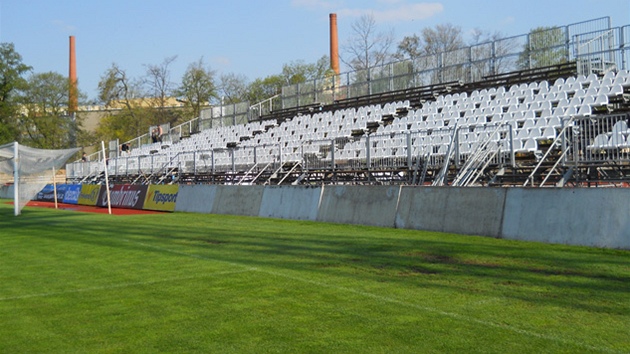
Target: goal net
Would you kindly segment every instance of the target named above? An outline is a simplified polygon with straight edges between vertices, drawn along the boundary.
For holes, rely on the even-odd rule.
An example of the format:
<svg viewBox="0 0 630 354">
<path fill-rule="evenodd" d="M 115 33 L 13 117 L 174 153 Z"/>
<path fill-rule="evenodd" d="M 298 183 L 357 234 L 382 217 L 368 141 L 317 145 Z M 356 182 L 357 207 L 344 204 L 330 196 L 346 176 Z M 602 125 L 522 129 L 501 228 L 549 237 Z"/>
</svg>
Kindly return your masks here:
<svg viewBox="0 0 630 354">
<path fill-rule="evenodd" d="M 53 182 L 54 172 L 64 165 L 68 159 L 74 155 L 80 148 L 65 149 L 61 150 L 38 149 L 29 147 L 14 142 L 0 146 L 0 187 L 12 183 L 13 197 L 15 205 L 15 215 L 19 215 L 23 207 L 41 191 L 46 184 Z"/>
</svg>

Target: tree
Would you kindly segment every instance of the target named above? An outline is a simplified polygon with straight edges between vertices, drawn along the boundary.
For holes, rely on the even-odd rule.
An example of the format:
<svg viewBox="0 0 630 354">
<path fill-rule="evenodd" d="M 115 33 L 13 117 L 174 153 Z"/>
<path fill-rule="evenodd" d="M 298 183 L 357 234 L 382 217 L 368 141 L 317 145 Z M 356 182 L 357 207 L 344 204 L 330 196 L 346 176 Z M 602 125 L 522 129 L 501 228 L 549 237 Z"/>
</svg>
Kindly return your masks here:
<svg viewBox="0 0 630 354">
<path fill-rule="evenodd" d="M 0 144 L 16 141 L 20 141 L 20 133 L 16 118 L 18 115 L 19 106 L 15 100 L 19 90 L 25 88 L 26 82 L 23 76 L 33 68 L 23 63 L 21 55 L 16 52 L 12 43 L 2 43 L 0 46 Z"/>
<path fill-rule="evenodd" d="M 450 24 L 436 25 L 435 28 L 424 28 L 421 32 L 421 36 L 414 34 L 409 36 L 405 36 L 398 44 L 396 53 L 393 55 L 397 59 L 402 60 L 406 59 L 415 60 L 423 56 L 430 56 L 454 51 L 465 46 L 462 34 L 461 28 Z"/>
<path fill-rule="evenodd" d="M 351 25 L 352 34 L 347 43 L 343 46 L 342 50 L 344 54 L 341 60 L 356 71 L 363 70 L 386 63 L 391 56 L 389 52 L 391 46 L 393 42 L 393 32 L 377 32 L 376 23 L 373 15 L 363 15 Z"/>
<path fill-rule="evenodd" d="M 21 102 L 27 113 L 20 119 L 20 129 L 25 136 L 24 140 L 31 146 L 41 148 L 68 148 L 71 126 L 71 122 L 65 111 L 68 100 L 69 81 L 60 74 L 52 72 L 46 73 L 34 74 L 29 78 L 26 86 L 22 91 Z"/>
<path fill-rule="evenodd" d="M 451 24 L 445 24 L 443 25 L 438 25 L 433 28 L 425 28 L 421 30 L 420 36 L 416 34 L 406 36 L 398 43 L 396 52 L 393 57 L 399 60 L 409 60 L 411 65 L 403 66 L 400 64 L 402 72 L 418 72 L 426 70 L 432 70 L 433 72 L 431 79 L 432 83 L 442 82 L 445 80 L 452 80 L 461 79 L 461 76 L 466 75 L 461 71 L 465 68 L 462 64 L 469 59 L 463 55 L 465 51 L 460 50 L 465 47 L 461 29 Z"/>
<path fill-rule="evenodd" d="M 466 50 L 461 50 L 465 45 L 460 27 L 448 24 L 434 26 L 436 28 L 424 28 L 422 31 L 422 49 L 424 62 L 420 65 L 433 69 L 439 68 L 441 70 L 435 70 L 432 79 L 433 83 L 439 83 L 462 79 L 466 75 L 464 63 L 468 61 L 468 54 Z"/>
<path fill-rule="evenodd" d="M 246 96 L 247 100 L 252 104 L 258 103 L 268 99 L 276 95 L 281 93 L 282 87 L 286 84 L 285 78 L 281 75 L 271 75 L 261 79 L 257 79 L 249 84 Z"/>
<path fill-rule="evenodd" d="M 183 76 L 181 85 L 177 91 L 178 95 L 184 99 L 186 106 L 190 108 L 192 113 L 190 118 L 199 117 L 200 113 L 202 107 L 209 104 L 212 99 L 218 98 L 217 93 L 217 89 L 214 80 L 215 72 L 204 65 L 202 57 L 198 61 L 190 64 Z"/>
<path fill-rule="evenodd" d="M 411 60 L 413 61 L 420 57 L 422 54 L 420 46 L 420 38 L 415 34 L 409 36 L 405 36 L 397 45 L 397 50 L 393 57 L 398 60 Z"/>
<path fill-rule="evenodd" d="M 470 53 L 472 62 L 471 65 L 474 70 L 473 77 L 480 80 L 483 76 L 507 72 L 513 70 L 513 63 L 510 54 L 515 52 L 518 48 L 518 42 L 513 38 L 508 38 L 500 32 L 490 33 L 477 28 L 472 31 L 470 44 L 471 48 Z"/>
<path fill-rule="evenodd" d="M 450 24 L 445 24 L 443 25 L 436 25 L 435 28 L 424 28 L 422 31 L 422 53 L 425 55 L 433 55 L 450 52 L 465 46 L 463 39 L 461 28 Z"/>
<path fill-rule="evenodd" d="M 29 78 L 26 86 L 21 91 L 20 101 L 25 113 L 19 120 L 24 142 L 33 147 L 53 149 L 69 148 L 75 143 L 74 138 L 80 125 L 68 115 L 67 108 L 69 89 L 69 82 L 67 78 L 60 74 L 52 72 L 34 74 Z"/>
<path fill-rule="evenodd" d="M 101 78 L 98 85 L 99 95 L 99 100 L 107 106 L 112 106 L 123 105 L 130 109 L 131 109 L 133 99 L 140 96 L 140 88 L 139 84 L 129 79 L 125 71 L 119 67 L 115 62 L 110 67 Z"/>
<path fill-rule="evenodd" d="M 147 132 L 149 127 L 154 121 L 150 108 L 143 107 L 140 92 L 140 84 L 136 81 L 131 80 L 123 69 L 119 68 L 114 62 L 101 78 L 98 85 L 99 93 L 99 99 L 109 107 L 114 108 L 120 108 L 120 111 L 101 120 L 97 129 L 97 133 L 99 137 L 105 140 L 118 138 L 124 141 L 141 135 Z"/>
<path fill-rule="evenodd" d="M 328 56 L 324 55 L 315 63 L 306 63 L 302 60 L 294 61 L 283 65 L 282 75 L 288 85 L 295 84 L 322 78 L 331 73 L 333 69 L 330 69 L 330 61 Z"/>
<path fill-rule="evenodd" d="M 96 129 L 96 135 L 99 139 L 105 141 L 118 139 L 122 142 L 128 141 L 149 132 L 153 114 L 150 109 L 139 107 L 135 107 L 130 110 L 124 109 L 117 113 L 113 113 L 104 117 L 99 121 L 99 125 Z"/>
<path fill-rule="evenodd" d="M 221 102 L 224 104 L 232 104 L 241 102 L 247 100 L 247 93 L 249 84 L 247 78 L 243 74 L 228 73 L 220 75 L 218 91 L 221 98 Z"/>
<path fill-rule="evenodd" d="M 150 106 L 154 108 L 155 112 L 155 124 L 163 124 L 171 118 L 166 108 L 168 99 L 172 96 L 174 89 L 171 80 L 169 66 L 176 60 L 177 56 L 172 56 L 164 59 L 161 64 L 155 65 L 145 65 L 146 69 L 146 74 L 144 79 L 144 83 L 147 88 L 148 96 L 154 99 L 150 102 Z"/>
<path fill-rule="evenodd" d="M 565 35 L 563 30 L 558 27 L 538 27 L 531 30 L 528 36 L 528 41 L 525 45 L 522 52 L 517 61 L 517 67 L 520 69 L 526 69 L 560 64 L 566 62 L 567 58 L 565 44 Z"/>
</svg>

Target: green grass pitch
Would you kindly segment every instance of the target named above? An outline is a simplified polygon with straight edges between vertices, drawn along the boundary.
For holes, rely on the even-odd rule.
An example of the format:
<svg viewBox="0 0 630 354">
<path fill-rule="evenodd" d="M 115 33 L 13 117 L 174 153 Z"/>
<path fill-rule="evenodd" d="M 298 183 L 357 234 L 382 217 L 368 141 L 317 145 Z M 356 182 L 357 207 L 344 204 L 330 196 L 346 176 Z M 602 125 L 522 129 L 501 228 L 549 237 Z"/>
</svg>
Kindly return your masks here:
<svg viewBox="0 0 630 354">
<path fill-rule="evenodd" d="M 5 199 L 0 204 L 0 353 L 483 353 L 630 353 L 630 252 L 512 241 L 429 232 L 245 217 L 179 213 L 124 216 L 115 216 L 26 207 L 17 218 Z"/>
</svg>

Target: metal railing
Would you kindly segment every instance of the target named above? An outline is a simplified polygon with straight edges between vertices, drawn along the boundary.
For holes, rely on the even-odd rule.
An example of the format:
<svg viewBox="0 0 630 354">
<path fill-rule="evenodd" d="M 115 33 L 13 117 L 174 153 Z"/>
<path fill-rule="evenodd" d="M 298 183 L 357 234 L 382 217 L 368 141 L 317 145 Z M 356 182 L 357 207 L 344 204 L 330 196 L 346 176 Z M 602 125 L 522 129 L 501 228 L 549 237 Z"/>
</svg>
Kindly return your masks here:
<svg viewBox="0 0 630 354">
<path fill-rule="evenodd" d="M 177 168 L 179 174 L 197 175 L 210 174 L 234 174 L 253 173 L 267 167 L 273 170 L 280 168 L 285 163 L 300 164 L 305 171 L 391 171 L 417 172 L 421 167 L 436 171 L 446 166 L 461 172 L 467 169 L 482 169 L 488 166 L 515 167 L 514 125 L 510 124 L 498 124 L 486 123 L 463 126 L 444 127 L 411 131 L 402 129 L 385 133 L 366 134 L 356 137 L 347 136 L 305 141 L 295 145 L 285 142 L 269 145 L 247 146 L 175 153 L 168 152 L 137 156 L 121 157 L 110 159 L 107 165 L 109 176 L 141 176 L 145 178 Z M 560 166 L 566 170 L 573 167 L 621 166 L 630 164 L 630 113 L 566 117 L 562 126 L 568 125 L 550 146 L 555 145 L 561 158 L 554 166 Z M 66 166 L 67 179 L 79 180 L 102 175 L 103 161 L 73 162 Z"/>
<path fill-rule="evenodd" d="M 492 139 L 496 146 L 501 146 L 503 150 L 491 163 L 496 164 L 513 164 L 512 126 L 507 124 L 502 126 L 482 124 L 481 125 L 460 127 L 446 127 L 416 131 L 402 130 L 388 133 L 368 134 L 358 137 L 340 137 L 306 141 L 296 145 L 285 143 L 194 151 L 173 154 L 168 152 L 137 156 L 127 156 L 110 159 L 107 167 L 109 176 L 120 176 L 137 175 L 148 176 L 177 168 L 180 174 L 242 173 L 258 166 L 270 165 L 276 169 L 286 162 L 300 163 L 306 171 L 333 171 L 356 170 L 382 171 L 395 170 L 412 170 L 419 164 L 426 165 L 431 169 L 437 169 L 453 163 L 457 166 L 464 163 L 485 136 Z M 91 175 L 96 175 L 102 171 L 102 163 L 89 163 L 75 162 L 67 165 L 67 177 L 73 179 L 78 179 Z M 449 145 L 453 146 L 454 157 L 450 161 L 446 155 Z M 479 138 L 473 139 L 466 138 L 474 134 Z"/>
<path fill-rule="evenodd" d="M 336 101 L 350 98 L 454 81 L 461 81 L 465 83 L 478 81 L 488 76 L 575 61 L 583 63 L 578 68 L 582 73 L 613 69 L 627 69 L 628 51 L 630 40 L 628 26 L 612 28 L 609 16 L 568 25 L 548 28 L 522 35 L 499 39 L 433 55 L 427 55 L 360 70 L 283 87 L 282 92 L 282 108 L 288 108 L 312 104 L 330 104 Z"/>
<path fill-rule="evenodd" d="M 628 139 L 630 132 L 628 128 L 630 123 L 630 116 L 626 113 L 622 114 L 615 114 L 598 117 L 579 117 L 575 119 L 574 128 L 568 132 L 573 144 L 573 152 L 567 156 L 566 165 L 581 164 L 591 164 L 616 163 L 618 164 L 630 162 L 630 143 Z"/>
</svg>

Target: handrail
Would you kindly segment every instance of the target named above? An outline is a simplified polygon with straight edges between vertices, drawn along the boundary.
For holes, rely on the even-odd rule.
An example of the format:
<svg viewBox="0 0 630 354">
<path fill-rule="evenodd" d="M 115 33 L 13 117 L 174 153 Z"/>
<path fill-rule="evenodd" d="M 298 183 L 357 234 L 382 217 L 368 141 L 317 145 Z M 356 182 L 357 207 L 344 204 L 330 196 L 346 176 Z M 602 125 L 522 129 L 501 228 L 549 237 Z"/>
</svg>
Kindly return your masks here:
<svg viewBox="0 0 630 354">
<path fill-rule="evenodd" d="M 241 179 L 237 184 L 237 185 L 241 185 L 245 178 L 249 176 L 258 165 L 258 163 L 254 163 L 254 165 L 243 175 Z"/>
<path fill-rule="evenodd" d="M 542 164 L 546 159 L 552 151 L 556 144 L 560 142 L 560 138 L 564 136 L 565 133 L 568 128 L 572 127 L 571 123 L 574 121 L 574 116 L 571 116 L 569 120 L 567 120 L 565 125 L 561 131 L 554 140 L 549 148 L 529 175 L 526 179 L 522 186 L 525 188 L 530 181 L 530 179 L 533 187 L 533 177 L 536 173 Z"/>
</svg>

